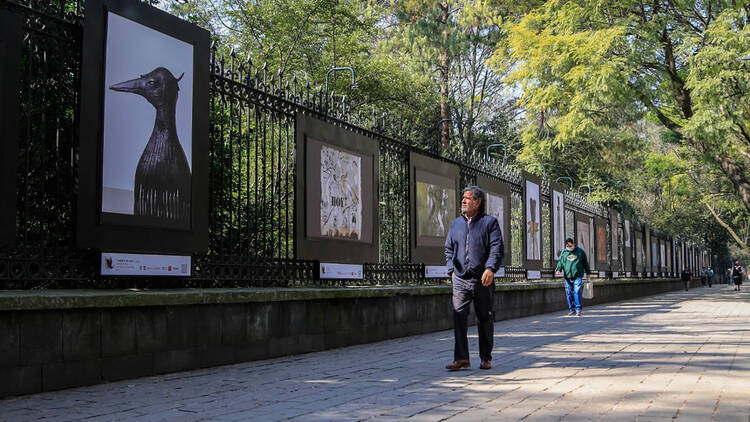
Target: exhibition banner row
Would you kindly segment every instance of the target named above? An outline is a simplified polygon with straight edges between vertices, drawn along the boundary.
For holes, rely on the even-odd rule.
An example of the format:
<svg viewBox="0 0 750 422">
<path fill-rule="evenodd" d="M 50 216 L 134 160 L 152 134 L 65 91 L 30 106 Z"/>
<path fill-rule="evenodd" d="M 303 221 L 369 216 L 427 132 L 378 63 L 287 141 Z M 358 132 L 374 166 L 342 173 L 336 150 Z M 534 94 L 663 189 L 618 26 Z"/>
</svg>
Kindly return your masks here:
<svg viewBox="0 0 750 422">
<path fill-rule="evenodd" d="M 76 246 L 101 251 L 101 275 L 190 275 L 190 255 L 208 249 L 209 65 L 210 32 L 142 2 L 127 0 L 87 0 L 85 6 L 80 102 L 77 223 Z M 409 152 L 409 196 L 399 203 L 380 203 L 380 146 L 378 140 L 300 112 L 295 117 L 295 258 L 320 261 L 319 276 L 331 278 L 362 278 L 362 264 L 379 262 L 380 207 L 409 207 L 409 243 L 411 263 L 426 265 L 426 276 L 444 277 L 444 242 L 453 220 L 458 216 L 462 189 L 459 164 L 417 151 Z M 637 272 L 675 273 L 683 265 L 700 263 L 695 251 L 682 243 L 637 225 L 610 209 L 607 219 L 575 210 L 567 223 L 565 187 L 552 183 L 549 190 L 549 215 L 543 218 L 542 180 L 532 174 L 522 173 L 522 227 L 511 231 L 511 183 L 478 171 L 475 184 L 486 192 L 486 212 L 497 218 L 503 232 L 505 254 L 502 266 L 511 266 L 512 233 L 521 236 L 522 262 L 529 278 L 540 278 L 542 269 L 553 267 L 565 246 L 566 233 L 571 232 L 599 271 L 623 268 Z M 0 245 L 14 244 L 17 189 L 18 89 L 23 28 L 19 15 L 0 9 L 0 81 L 0 117 L 0 132 L 12 141 L 0 143 L 1 174 L 0 195 L 6 199 L 0 207 Z M 548 222 L 550 231 L 546 246 L 543 232 Z"/>
</svg>

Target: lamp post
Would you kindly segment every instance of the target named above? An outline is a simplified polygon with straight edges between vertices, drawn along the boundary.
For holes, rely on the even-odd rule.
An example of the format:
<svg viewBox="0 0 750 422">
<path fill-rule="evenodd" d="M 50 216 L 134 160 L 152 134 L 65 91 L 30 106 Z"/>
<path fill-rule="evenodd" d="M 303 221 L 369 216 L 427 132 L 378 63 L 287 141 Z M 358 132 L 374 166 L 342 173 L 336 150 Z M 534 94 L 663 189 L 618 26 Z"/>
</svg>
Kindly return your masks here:
<svg viewBox="0 0 750 422">
<path fill-rule="evenodd" d="M 504 151 L 503 156 L 503 163 L 504 165 L 507 157 L 507 147 L 505 144 L 501 143 L 493 143 L 495 144 L 490 144 L 486 149 L 486 161 L 489 161 L 489 150 L 494 147 L 498 147 L 502 146 Z"/>
<path fill-rule="evenodd" d="M 578 190 L 578 194 L 581 195 L 580 190 L 585 187 L 586 188 L 588 189 L 588 194 L 586 195 L 590 195 L 591 193 L 591 188 L 589 184 L 585 184 L 580 186 L 579 186 Z"/>
</svg>

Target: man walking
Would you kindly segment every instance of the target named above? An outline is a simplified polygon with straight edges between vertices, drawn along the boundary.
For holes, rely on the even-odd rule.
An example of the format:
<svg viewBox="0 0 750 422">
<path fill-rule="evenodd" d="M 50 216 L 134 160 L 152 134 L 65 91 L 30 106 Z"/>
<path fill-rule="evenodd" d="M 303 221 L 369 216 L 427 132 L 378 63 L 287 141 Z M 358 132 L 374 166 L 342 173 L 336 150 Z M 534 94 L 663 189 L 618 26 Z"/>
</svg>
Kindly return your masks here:
<svg viewBox="0 0 750 422">
<path fill-rule="evenodd" d="M 580 316 L 582 308 L 581 301 L 581 296 L 582 278 L 590 273 L 590 269 L 586 254 L 581 248 L 576 245 L 573 239 L 569 238 L 565 241 L 566 248 L 561 254 L 555 270 L 558 275 L 562 272 L 565 280 L 565 288 L 567 301 L 569 309 L 569 316 Z"/>
<path fill-rule="evenodd" d="M 741 290 L 742 279 L 743 275 L 743 269 L 740 265 L 739 261 L 735 261 L 735 263 L 731 270 L 731 278 L 735 286 L 734 290 L 739 291 Z"/>
<path fill-rule="evenodd" d="M 454 361 L 445 368 L 452 371 L 470 367 L 467 333 L 467 321 L 470 304 L 473 300 L 477 321 L 481 364 L 480 369 L 491 369 L 491 353 L 493 345 L 494 325 L 493 304 L 495 287 L 494 282 L 494 275 L 502 261 L 504 252 L 501 229 L 496 218 L 485 213 L 486 204 L 484 191 L 475 186 L 464 188 L 461 206 L 462 215 L 453 221 L 445 243 L 446 266 L 452 279 L 453 289 L 452 303 L 455 341 L 454 348 Z"/>
<path fill-rule="evenodd" d="M 684 283 L 685 287 L 685 291 L 689 290 L 690 281 L 692 281 L 692 274 L 687 269 L 683 268 L 681 275 L 681 279 Z"/>
<path fill-rule="evenodd" d="M 714 274 L 713 268 L 709 266 L 706 271 L 707 283 L 708 281 L 708 287 L 711 288 Z"/>
</svg>

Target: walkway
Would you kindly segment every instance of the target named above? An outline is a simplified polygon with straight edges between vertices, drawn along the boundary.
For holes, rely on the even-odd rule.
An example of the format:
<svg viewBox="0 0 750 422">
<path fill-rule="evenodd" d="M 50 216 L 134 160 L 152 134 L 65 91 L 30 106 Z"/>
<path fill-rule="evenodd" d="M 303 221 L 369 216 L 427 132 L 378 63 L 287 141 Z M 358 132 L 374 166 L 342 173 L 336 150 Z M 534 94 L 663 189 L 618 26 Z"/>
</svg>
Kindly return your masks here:
<svg viewBox="0 0 750 422">
<path fill-rule="evenodd" d="M 452 332 L 448 331 L 329 351 L 34 395 L 0 401 L 0 420 L 100 421 L 215 420 L 220 421 L 271 420 L 328 421 L 334 420 L 491 421 L 706 421 L 749 421 L 750 411 L 750 292 L 732 292 L 724 285 L 587 308 L 582 318 L 566 317 L 560 313 L 499 322 L 495 327 L 494 369 L 479 371 L 475 327 L 471 330 L 472 369 L 452 374 L 441 369 L 452 358 Z"/>
</svg>

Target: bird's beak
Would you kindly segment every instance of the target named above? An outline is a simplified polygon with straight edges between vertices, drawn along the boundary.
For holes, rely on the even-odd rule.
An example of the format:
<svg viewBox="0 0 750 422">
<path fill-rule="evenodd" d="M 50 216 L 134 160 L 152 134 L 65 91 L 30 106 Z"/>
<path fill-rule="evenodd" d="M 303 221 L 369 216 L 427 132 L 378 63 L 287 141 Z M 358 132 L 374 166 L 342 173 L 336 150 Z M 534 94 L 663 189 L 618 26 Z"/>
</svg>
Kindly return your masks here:
<svg viewBox="0 0 750 422">
<path fill-rule="evenodd" d="M 110 86 L 110 89 L 115 91 L 122 92 L 126 92 L 140 94 L 144 93 L 144 81 L 141 77 L 137 79 L 134 79 L 120 83 Z"/>
</svg>

